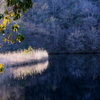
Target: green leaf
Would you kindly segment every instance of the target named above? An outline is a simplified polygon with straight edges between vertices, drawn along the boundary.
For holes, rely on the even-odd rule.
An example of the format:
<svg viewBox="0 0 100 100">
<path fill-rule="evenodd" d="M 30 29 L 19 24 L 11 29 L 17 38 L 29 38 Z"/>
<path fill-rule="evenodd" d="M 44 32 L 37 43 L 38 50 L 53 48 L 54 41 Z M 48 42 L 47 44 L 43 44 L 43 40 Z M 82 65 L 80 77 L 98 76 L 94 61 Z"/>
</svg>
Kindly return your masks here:
<svg viewBox="0 0 100 100">
<path fill-rule="evenodd" d="M 13 20 L 16 20 L 20 18 L 21 16 L 21 14 L 19 13 L 15 14 L 14 13 Z"/>
<path fill-rule="evenodd" d="M 11 43 L 14 44 L 16 42 L 13 40 L 11 40 Z"/>
<path fill-rule="evenodd" d="M 8 10 L 7 9 L 4 13 L 4 14 L 8 14 Z"/>
<path fill-rule="evenodd" d="M 3 33 L 5 33 L 5 31 L 3 30 L 0 31 Z"/>
<path fill-rule="evenodd" d="M 24 40 L 24 36 L 20 34 L 19 33 L 16 37 L 16 39 L 18 42 L 22 42 Z"/>
<path fill-rule="evenodd" d="M 19 27 L 17 24 L 15 24 L 12 26 L 12 30 L 15 32 L 18 31 Z"/>
<path fill-rule="evenodd" d="M 3 14 L 0 14 L 0 19 L 1 19 L 5 16 Z"/>
</svg>

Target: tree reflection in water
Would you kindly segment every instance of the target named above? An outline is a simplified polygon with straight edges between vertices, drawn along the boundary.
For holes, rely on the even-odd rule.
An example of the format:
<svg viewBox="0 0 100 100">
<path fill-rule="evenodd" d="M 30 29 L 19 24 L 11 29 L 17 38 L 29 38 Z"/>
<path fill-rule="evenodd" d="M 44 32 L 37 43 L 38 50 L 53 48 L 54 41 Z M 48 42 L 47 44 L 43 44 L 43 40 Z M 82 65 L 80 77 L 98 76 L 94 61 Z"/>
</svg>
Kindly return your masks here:
<svg viewBox="0 0 100 100">
<path fill-rule="evenodd" d="M 51 55 L 49 61 L 49 67 L 48 65 L 48 61 L 47 61 L 40 63 L 34 65 L 21 67 L 22 66 L 15 68 L 16 67 L 8 68 L 4 71 L 6 72 L 1 74 L 0 83 L 0 99 L 5 100 L 100 100 L 100 94 L 99 96 L 100 90 L 100 55 L 73 55 L 69 54 L 71 55 Z"/>
</svg>

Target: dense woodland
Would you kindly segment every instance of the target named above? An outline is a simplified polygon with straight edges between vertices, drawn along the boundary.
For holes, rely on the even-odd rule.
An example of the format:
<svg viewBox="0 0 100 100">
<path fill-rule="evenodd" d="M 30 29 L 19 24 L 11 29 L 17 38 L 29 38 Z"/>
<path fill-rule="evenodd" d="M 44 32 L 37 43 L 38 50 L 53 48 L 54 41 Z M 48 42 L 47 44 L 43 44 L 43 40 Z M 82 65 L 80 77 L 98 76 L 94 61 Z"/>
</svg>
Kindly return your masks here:
<svg viewBox="0 0 100 100">
<path fill-rule="evenodd" d="M 32 8 L 33 9 L 30 9 L 25 13 L 23 15 L 19 20 L 15 21 L 8 25 L 7 32 L 11 32 L 10 28 L 9 28 L 12 23 L 17 23 L 20 27 L 20 28 L 19 32 L 25 36 L 25 40 L 23 42 L 19 43 L 17 42 L 13 44 L 4 43 L 1 38 L 1 44 L 5 44 L 4 45 L 0 50 L 0 51 L 15 50 L 27 48 L 28 46 L 32 46 L 34 48 L 39 49 L 37 48 L 42 48 L 46 49 L 49 53 L 93 53 L 100 52 L 100 1 L 98 0 L 33 0 L 34 4 Z M 1 12 L 4 8 L 4 6 L 1 6 L 0 10 Z"/>
<path fill-rule="evenodd" d="M 0 59 L 0 100 L 34 100 L 50 100 L 66 100 L 67 97 L 70 100 L 100 100 L 100 55 L 96 54 L 83 54 L 86 53 L 100 53 L 100 0 L 31 0 L 19 0 L 0 0 Z M 81 54 L 65 54 L 66 53 L 83 53 Z M 12 13 L 9 13 L 9 10 L 13 10 Z M 4 12 L 5 17 L 2 17 Z M 22 39 L 20 41 L 19 35 Z M 7 3 L 1 3 L 4 1 Z M 19 20 L 14 20 L 13 18 L 17 19 Z M 64 54 L 59 54 L 63 52 Z M 28 2 L 30 2 L 28 6 Z M 22 14 L 22 16 L 18 15 Z M 6 15 L 5 13 L 6 10 Z"/>
</svg>

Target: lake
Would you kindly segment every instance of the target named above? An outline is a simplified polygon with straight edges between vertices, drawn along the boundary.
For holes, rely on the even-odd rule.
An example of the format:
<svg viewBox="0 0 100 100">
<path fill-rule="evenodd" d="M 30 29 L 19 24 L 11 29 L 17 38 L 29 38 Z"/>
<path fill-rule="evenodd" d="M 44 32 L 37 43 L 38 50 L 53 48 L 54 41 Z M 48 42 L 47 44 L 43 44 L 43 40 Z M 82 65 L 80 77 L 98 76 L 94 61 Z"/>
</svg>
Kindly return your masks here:
<svg viewBox="0 0 100 100">
<path fill-rule="evenodd" d="M 10 67 L 6 67 L 4 70 L 4 72 L 0 73 L 0 100 L 100 100 L 100 55 L 94 54 L 95 55 L 89 54 L 60 54 L 58 55 L 51 55 L 49 56 L 49 60 L 33 64 L 22 66 Z"/>
</svg>

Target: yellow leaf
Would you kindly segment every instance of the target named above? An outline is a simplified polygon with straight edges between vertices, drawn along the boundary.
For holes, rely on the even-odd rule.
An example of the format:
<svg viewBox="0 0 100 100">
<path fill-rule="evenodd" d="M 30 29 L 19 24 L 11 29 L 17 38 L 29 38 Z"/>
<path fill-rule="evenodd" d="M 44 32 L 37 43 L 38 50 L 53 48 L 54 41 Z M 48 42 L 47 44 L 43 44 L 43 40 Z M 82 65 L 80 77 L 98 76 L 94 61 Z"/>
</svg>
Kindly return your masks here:
<svg viewBox="0 0 100 100">
<path fill-rule="evenodd" d="M 3 20 L 4 27 L 5 26 L 7 25 L 7 20 Z"/>
<path fill-rule="evenodd" d="M 10 19 L 10 16 L 8 15 L 4 17 L 4 20 L 9 19 Z"/>
<path fill-rule="evenodd" d="M 5 65 L 0 63 L 0 73 L 3 72 L 4 68 L 3 66 Z"/>
<path fill-rule="evenodd" d="M 11 12 L 9 15 L 12 17 L 14 14 Z"/>
<path fill-rule="evenodd" d="M 3 41 L 6 42 L 8 40 L 5 38 L 3 38 Z"/>
<path fill-rule="evenodd" d="M 1 24 L 0 25 L 0 31 L 5 30 L 5 25 Z"/>
<path fill-rule="evenodd" d="M 16 42 L 13 40 L 11 40 L 11 43 L 14 44 Z"/>
<path fill-rule="evenodd" d="M 10 23 L 10 19 L 8 19 L 7 22 Z"/>
<path fill-rule="evenodd" d="M 0 68 L 4 66 L 4 64 L 0 63 Z"/>
</svg>

